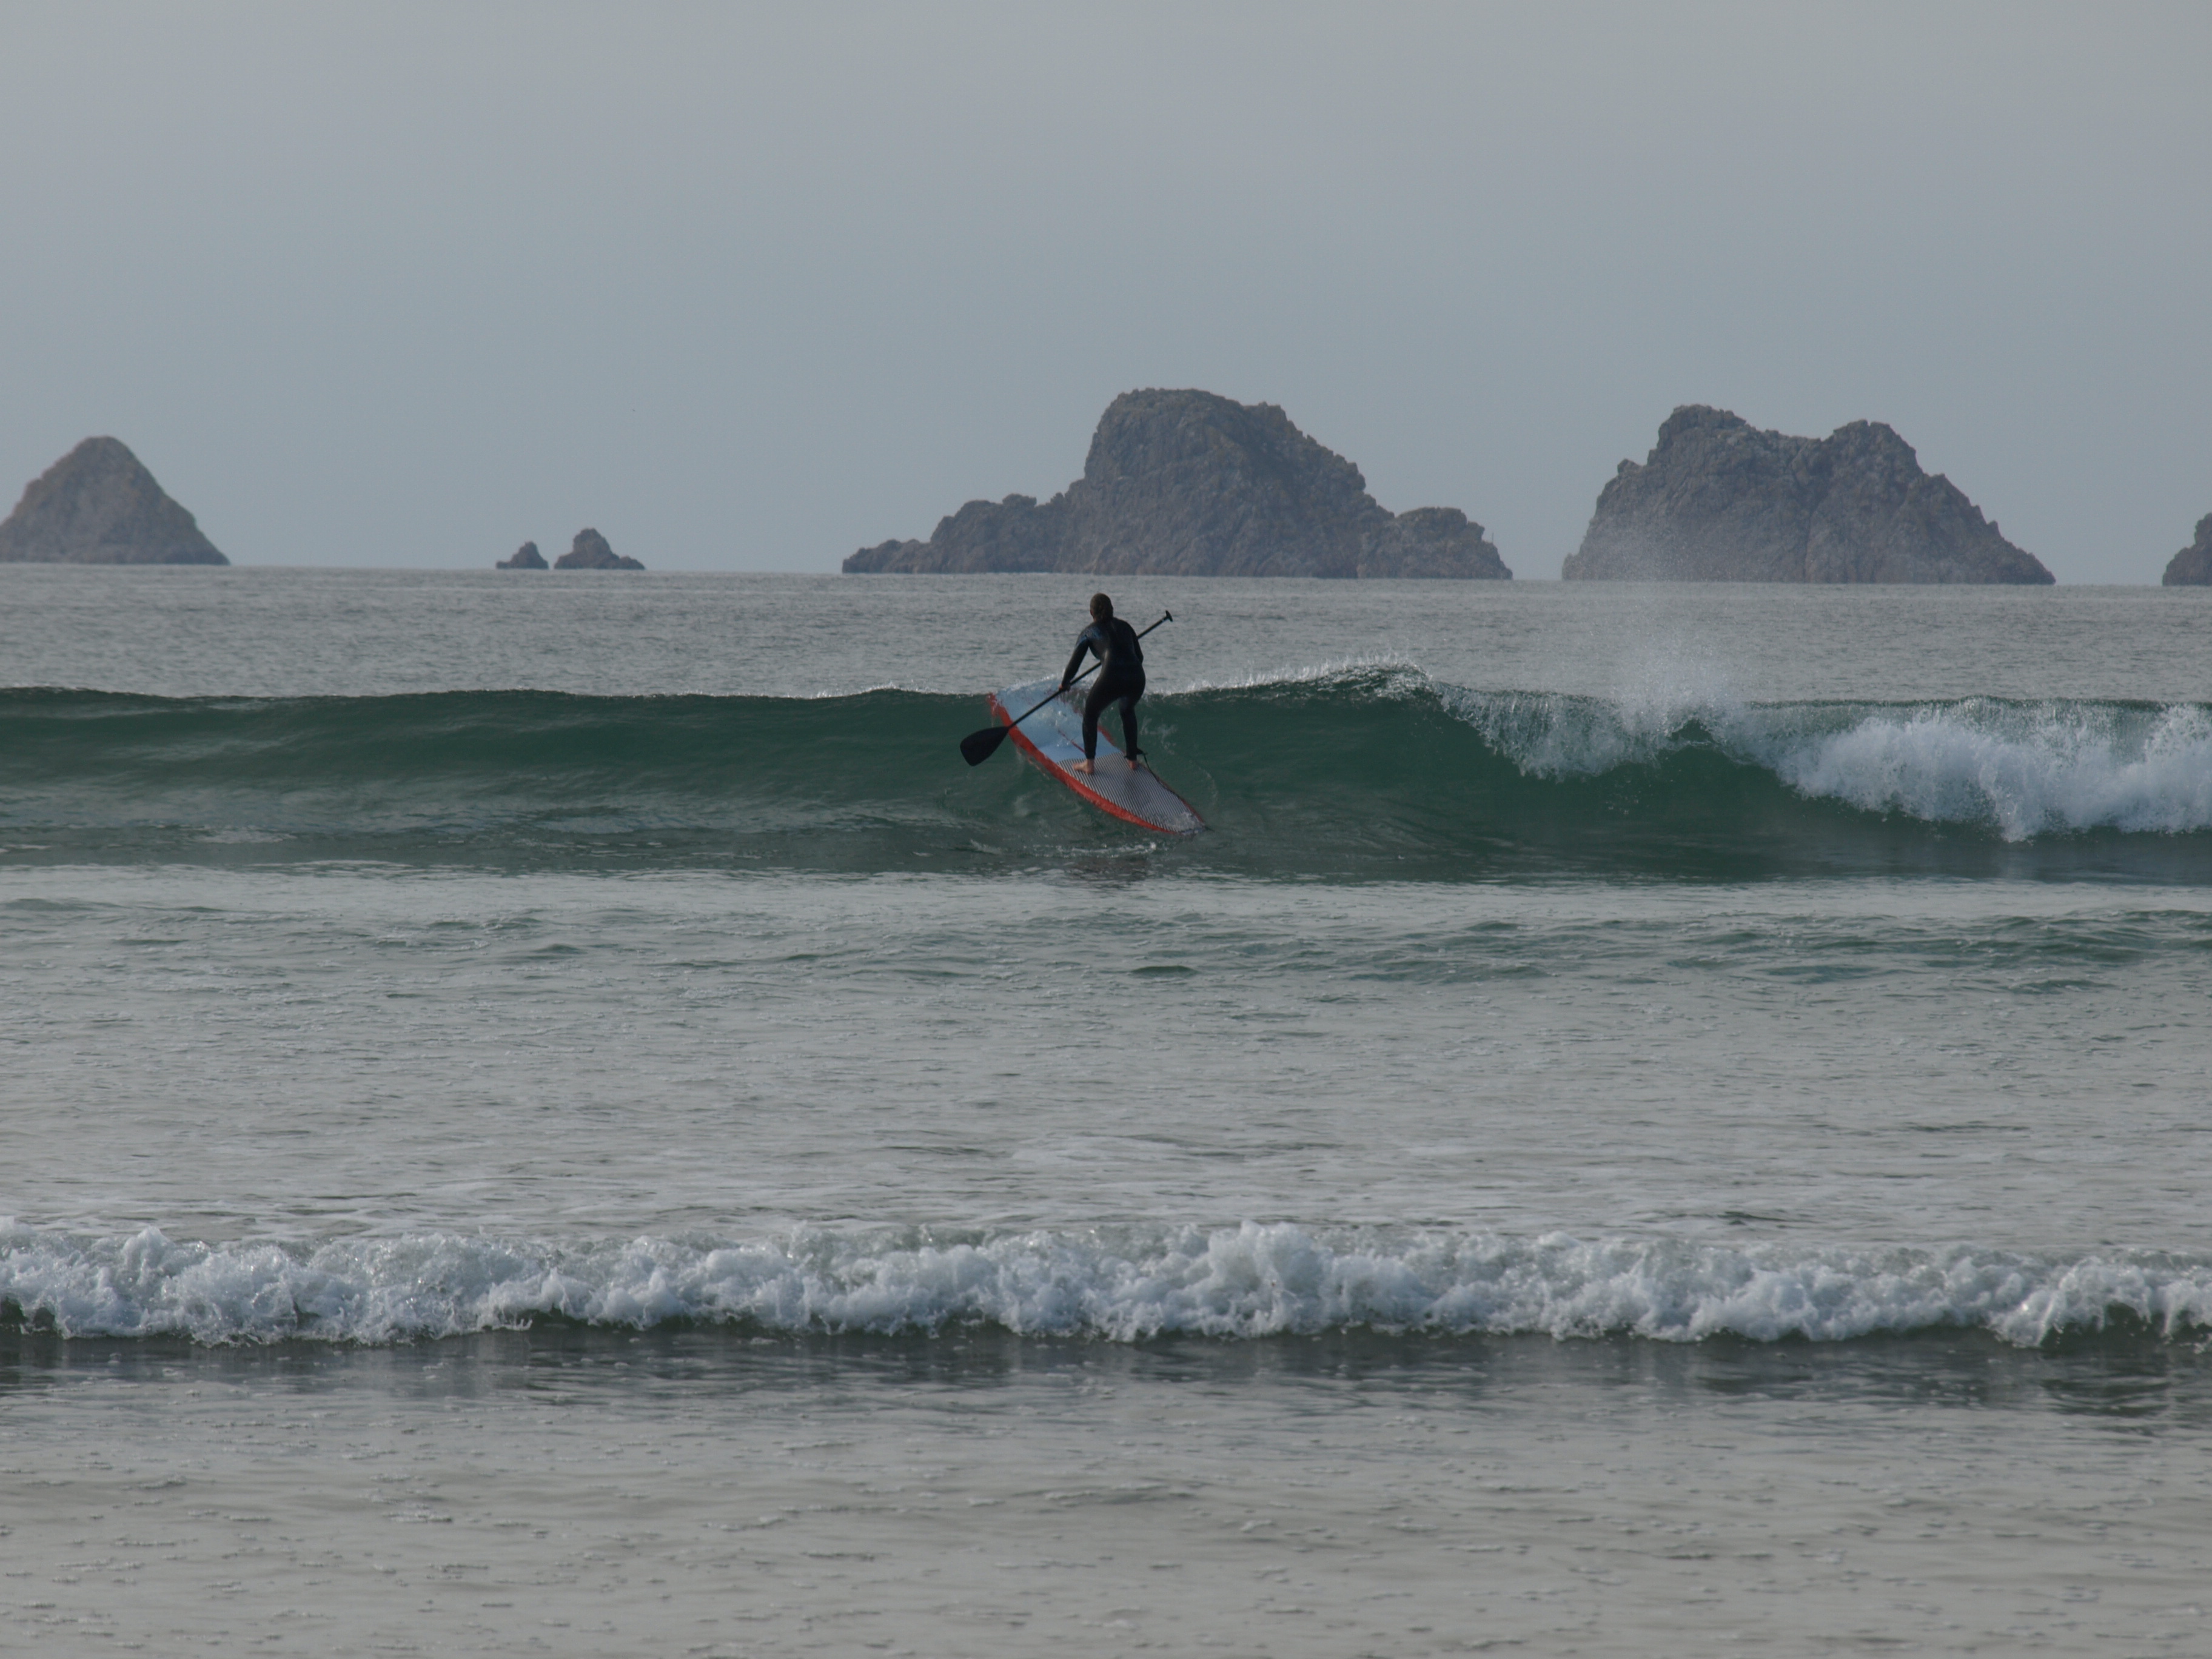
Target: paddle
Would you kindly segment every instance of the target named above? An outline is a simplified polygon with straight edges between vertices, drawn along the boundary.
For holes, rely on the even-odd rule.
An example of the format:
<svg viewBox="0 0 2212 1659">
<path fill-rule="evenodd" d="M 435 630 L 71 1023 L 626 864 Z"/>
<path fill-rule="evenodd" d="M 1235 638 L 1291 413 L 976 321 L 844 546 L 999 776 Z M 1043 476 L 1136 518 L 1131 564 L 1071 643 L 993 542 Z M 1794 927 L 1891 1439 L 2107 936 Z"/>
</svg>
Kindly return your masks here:
<svg viewBox="0 0 2212 1659">
<path fill-rule="evenodd" d="M 962 755 L 971 767 L 980 764 L 995 752 L 1014 727 L 1042 708 L 1069 688 L 1065 686 L 1031 708 L 1012 722 L 975 731 L 963 739 L 960 745 Z M 1164 623 L 1173 620 L 1172 611 L 1166 611 L 1160 619 L 1138 633 L 1139 640 Z M 1069 687 L 1078 684 L 1097 672 L 1102 664 L 1095 663 L 1069 683 Z"/>
</svg>

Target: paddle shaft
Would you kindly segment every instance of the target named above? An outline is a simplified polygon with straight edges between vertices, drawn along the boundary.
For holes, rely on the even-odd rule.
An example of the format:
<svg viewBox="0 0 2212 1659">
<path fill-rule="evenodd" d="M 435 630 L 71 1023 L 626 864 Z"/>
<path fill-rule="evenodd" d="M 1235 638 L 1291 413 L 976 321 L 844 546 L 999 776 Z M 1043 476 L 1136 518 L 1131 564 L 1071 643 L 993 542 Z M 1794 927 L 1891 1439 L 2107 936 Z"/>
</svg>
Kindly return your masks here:
<svg viewBox="0 0 2212 1659">
<path fill-rule="evenodd" d="M 1012 721 L 972 732 L 961 742 L 963 757 L 973 767 L 992 756 L 1015 727 L 1103 665 L 1102 662 L 1091 667 Z M 1171 611 L 1166 611 L 1160 619 L 1137 634 L 1140 639 L 1174 617 Z"/>
<path fill-rule="evenodd" d="M 1040 710 L 1099 670 L 1103 661 L 1092 665 L 1045 699 L 1008 724 L 1009 730 Z M 1137 634 L 1136 637 L 1140 640 L 1164 623 L 1173 620 L 1172 612 L 1168 611 L 1158 620 Z"/>
</svg>

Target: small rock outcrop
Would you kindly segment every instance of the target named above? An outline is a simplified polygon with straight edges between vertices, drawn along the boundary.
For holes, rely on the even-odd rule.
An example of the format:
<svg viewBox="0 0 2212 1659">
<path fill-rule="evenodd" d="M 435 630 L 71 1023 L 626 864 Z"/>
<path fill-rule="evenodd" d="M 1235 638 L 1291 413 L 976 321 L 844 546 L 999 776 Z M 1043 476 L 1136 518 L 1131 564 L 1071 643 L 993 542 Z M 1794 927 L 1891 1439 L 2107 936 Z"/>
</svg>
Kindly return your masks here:
<svg viewBox="0 0 2212 1659">
<path fill-rule="evenodd" d="M 534 541 L 526 541 L 510 558 L 496 562 L 495 568 L 505 570 L 544 570 L 550 568 Z"/>
<path fill-rule="evenodd" d="M 1625 460 L 1602 490 L 1580 549 L 1565 562 L 1566 580 L 1656 580 L 1826 583 L 2051 583 L 2055 578 L 2036 558 L 2009 542 L 1946 477 L 1924 473 L 1912 448 L 1886 423 L 1856 421 L 1819 440 L 1758 429 L 1729 410 L 1685 405 L 1669 416 L 1644 465 Z"/>
<path fill-rule="evenodd" d="M 2176 553 L 2170 561 L 2162 576 L 2163 586 L 2212 586 L 2212 514 L 2207 514 L 2197 522 L 2192 544 Z"/>
<path fill-rule="evenodd" d="M 1375 501 L 1358 466 L 1300 432 L 1277 405 L 1247 405 L 1200 390 L 1143 390 L 1121 394 L 1107 409 L 1092 438 L 1082 477 L 1047 502 L 1014 494 L 1000 501 L 972 501 L 939 523 L 928 541 L 888 541 L 847 557 L 846 573 L 1049 572 L 1234 576 L 1510 578 L 1510 573 L 1480 526 L 1456 508 L 1428 507 L 1394 515 Z"/>
<path fill-rule="evenodd" d="M 570 550 L 559 557 L 553 568 L 558 569 L 644 570 L 645 567 L 636 558 L 616 555 L 605 537 L 595 529 L 588 527 L 579 532 L 574 538 Z"/>
<path fill-rule="evenodd" d="M 113 437 L 88 437 L 27 487 L 15 510 L 0 526 L 0 562 L 30 562 L 107 565 L 228 565 L 229 562 L 200 532 L 192 514 L 169 496 L 128 447 Z"/>
</svg>

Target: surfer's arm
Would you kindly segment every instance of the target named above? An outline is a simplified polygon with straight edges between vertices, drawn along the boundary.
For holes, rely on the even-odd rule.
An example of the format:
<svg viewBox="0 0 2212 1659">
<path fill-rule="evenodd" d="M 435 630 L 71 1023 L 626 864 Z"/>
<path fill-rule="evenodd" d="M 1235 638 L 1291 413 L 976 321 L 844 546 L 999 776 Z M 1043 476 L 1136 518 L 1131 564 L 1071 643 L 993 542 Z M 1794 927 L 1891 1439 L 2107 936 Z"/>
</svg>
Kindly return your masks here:
<svg viewBox="0 0 2212 1659">
<path fill-rule="evenodd" d="M 1079 671 L 1086 652 L 1094 647 L 1091 633 L 1087 630 L 1078 640 L 1061 678 L 1060 690 L 1066 691 Z"/>
</svg>

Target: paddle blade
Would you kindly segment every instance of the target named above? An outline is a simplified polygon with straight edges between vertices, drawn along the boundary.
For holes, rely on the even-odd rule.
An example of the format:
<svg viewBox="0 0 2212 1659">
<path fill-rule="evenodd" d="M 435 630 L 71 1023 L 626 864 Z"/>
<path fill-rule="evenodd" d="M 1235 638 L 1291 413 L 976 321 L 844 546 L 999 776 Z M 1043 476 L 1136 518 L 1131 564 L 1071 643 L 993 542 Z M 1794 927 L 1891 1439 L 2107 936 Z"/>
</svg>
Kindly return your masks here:
<svg viewBox="0 0 2212 1659">
<path fill-rule="evenodd" d="M 980 764 L 994 754 L 1012 729 L 1000 724 L 971 732 L 961 741 L 960 748 L 963 757 L 971 767 Z"/>
</svg>

